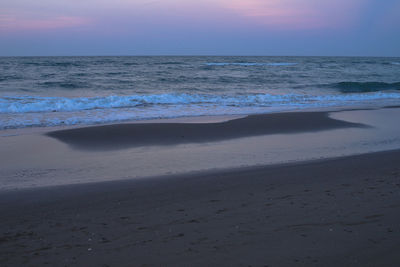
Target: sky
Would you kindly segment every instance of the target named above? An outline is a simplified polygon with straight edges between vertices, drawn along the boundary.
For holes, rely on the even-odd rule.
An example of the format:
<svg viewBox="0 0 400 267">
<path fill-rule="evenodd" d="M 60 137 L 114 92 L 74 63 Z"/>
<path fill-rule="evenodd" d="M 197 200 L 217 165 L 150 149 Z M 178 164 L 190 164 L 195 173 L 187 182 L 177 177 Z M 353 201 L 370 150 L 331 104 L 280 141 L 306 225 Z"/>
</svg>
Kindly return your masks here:
<svg viewBox="0 0 400 267">
<path fill-rule="evenodd" d="M 56 0 L 0 0 L 0 56 L 97 55 L 265 55 L 278 56 L 282 55 L 349 56 L 400 56 L 400 0 Z"/>
</svg>

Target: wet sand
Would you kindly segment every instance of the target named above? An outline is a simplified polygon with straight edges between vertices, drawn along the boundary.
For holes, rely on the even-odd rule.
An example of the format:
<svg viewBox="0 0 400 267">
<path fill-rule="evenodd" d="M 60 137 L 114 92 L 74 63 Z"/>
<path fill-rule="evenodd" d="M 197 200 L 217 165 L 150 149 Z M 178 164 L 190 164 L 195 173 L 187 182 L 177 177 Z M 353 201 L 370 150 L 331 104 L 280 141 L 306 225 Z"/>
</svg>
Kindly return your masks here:
<svg viewBox="0 0 400 267">
<path fill-rule="evenodd" d="M 118 124 L 70 129 L 50 132 L 48 136 L 53 137 L 74 147 L 82 149 L 107 150 L 139 146 L 158 145 L 171 145 L 191 143 L 198 143 L 213 142 L 238 138 L 265 135 L 310 132 L 344 128 L 358 128 L 367 127 L 366 125 L 338 120 L 329 117 L 329 112 L 294 112 L 290 113 L 284 113 L 253 115 L 242 118 L 216 123 L 152 123 Z"/>
<path fill-rule="evenodd" d="M 1 223 L 0 266 L 41 266 L 47 264 L 51 266 L 399 266 L 400 259 L 400 151 L 392 151 L 328 160 L 271 166 L 135 180 L 63 186 L 0 193 Z"/>
</svg>

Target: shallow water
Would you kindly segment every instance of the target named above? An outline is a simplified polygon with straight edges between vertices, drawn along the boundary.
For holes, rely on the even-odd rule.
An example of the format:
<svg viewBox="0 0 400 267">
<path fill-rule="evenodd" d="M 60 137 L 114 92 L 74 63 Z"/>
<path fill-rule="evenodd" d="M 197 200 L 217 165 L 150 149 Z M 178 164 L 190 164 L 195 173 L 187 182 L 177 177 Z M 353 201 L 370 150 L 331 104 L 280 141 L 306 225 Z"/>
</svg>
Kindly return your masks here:
<svg viewBox="0 0 400 267">
<path fill-rule="evenodd" d="M 39 126 L 74 125 L 78 124 L 82 125 L 120 121 L 207 115 L 223 115 L 261 113 L 298 109 L 344 106 L 379 106 L 400 104 L 400 58 L 302 57 L 203 57 L 0 57 L 0 129 Z"/>
</svg>

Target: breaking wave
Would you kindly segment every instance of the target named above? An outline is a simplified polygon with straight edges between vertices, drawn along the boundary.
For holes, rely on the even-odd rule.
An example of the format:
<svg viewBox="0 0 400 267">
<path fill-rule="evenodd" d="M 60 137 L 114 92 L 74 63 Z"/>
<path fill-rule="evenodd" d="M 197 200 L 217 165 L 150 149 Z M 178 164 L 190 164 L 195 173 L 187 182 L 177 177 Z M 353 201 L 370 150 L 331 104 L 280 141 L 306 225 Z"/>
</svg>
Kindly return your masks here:
<svg viewBox="0 0 400 267">
<path fill-rule="evenodd" d="M 239 95 L 222 95 L 200 94 L 165 94 L 143 95 L 117 96 L 68 98 L 64 97 L 44 97 L 22 96 L 9 96 L 0 98 L 0 113 L 21 113 L 44 112 L 61 112 L 78 111 L 100 109 L 107 109 L 128 108 L 169 105 L 180 106 L 201 104 L 199 105 L 215 105 L 233 107 L 262 107 L 286 105 L 307 105 L 314 106 L 316 101 L 321 105 L 334 102 L 339 105 L 343 102 L 354 101 L 365 101 L 381 99 L 400 99 L 400 93 L 379 93 L 363 94 L 329 95 L 318 95 L 288 94 L 283 95 L 263 94 Z"/>
</svg>

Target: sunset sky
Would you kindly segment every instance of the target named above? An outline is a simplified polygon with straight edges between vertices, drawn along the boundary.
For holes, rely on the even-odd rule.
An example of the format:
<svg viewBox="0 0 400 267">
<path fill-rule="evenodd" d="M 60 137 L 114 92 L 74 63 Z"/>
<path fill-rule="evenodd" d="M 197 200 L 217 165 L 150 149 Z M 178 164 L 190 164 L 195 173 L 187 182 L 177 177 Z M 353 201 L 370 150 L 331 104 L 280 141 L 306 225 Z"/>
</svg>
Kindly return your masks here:
<svg viewBox="0 0 400 267">
<path fill-rule="evenodd" d="M 400 0 L 158 0 L 2 0 L 0 6 L 0 56 L 29 55 L 264 55 L 331 55 L 400 56 Z"/>
</svg>

